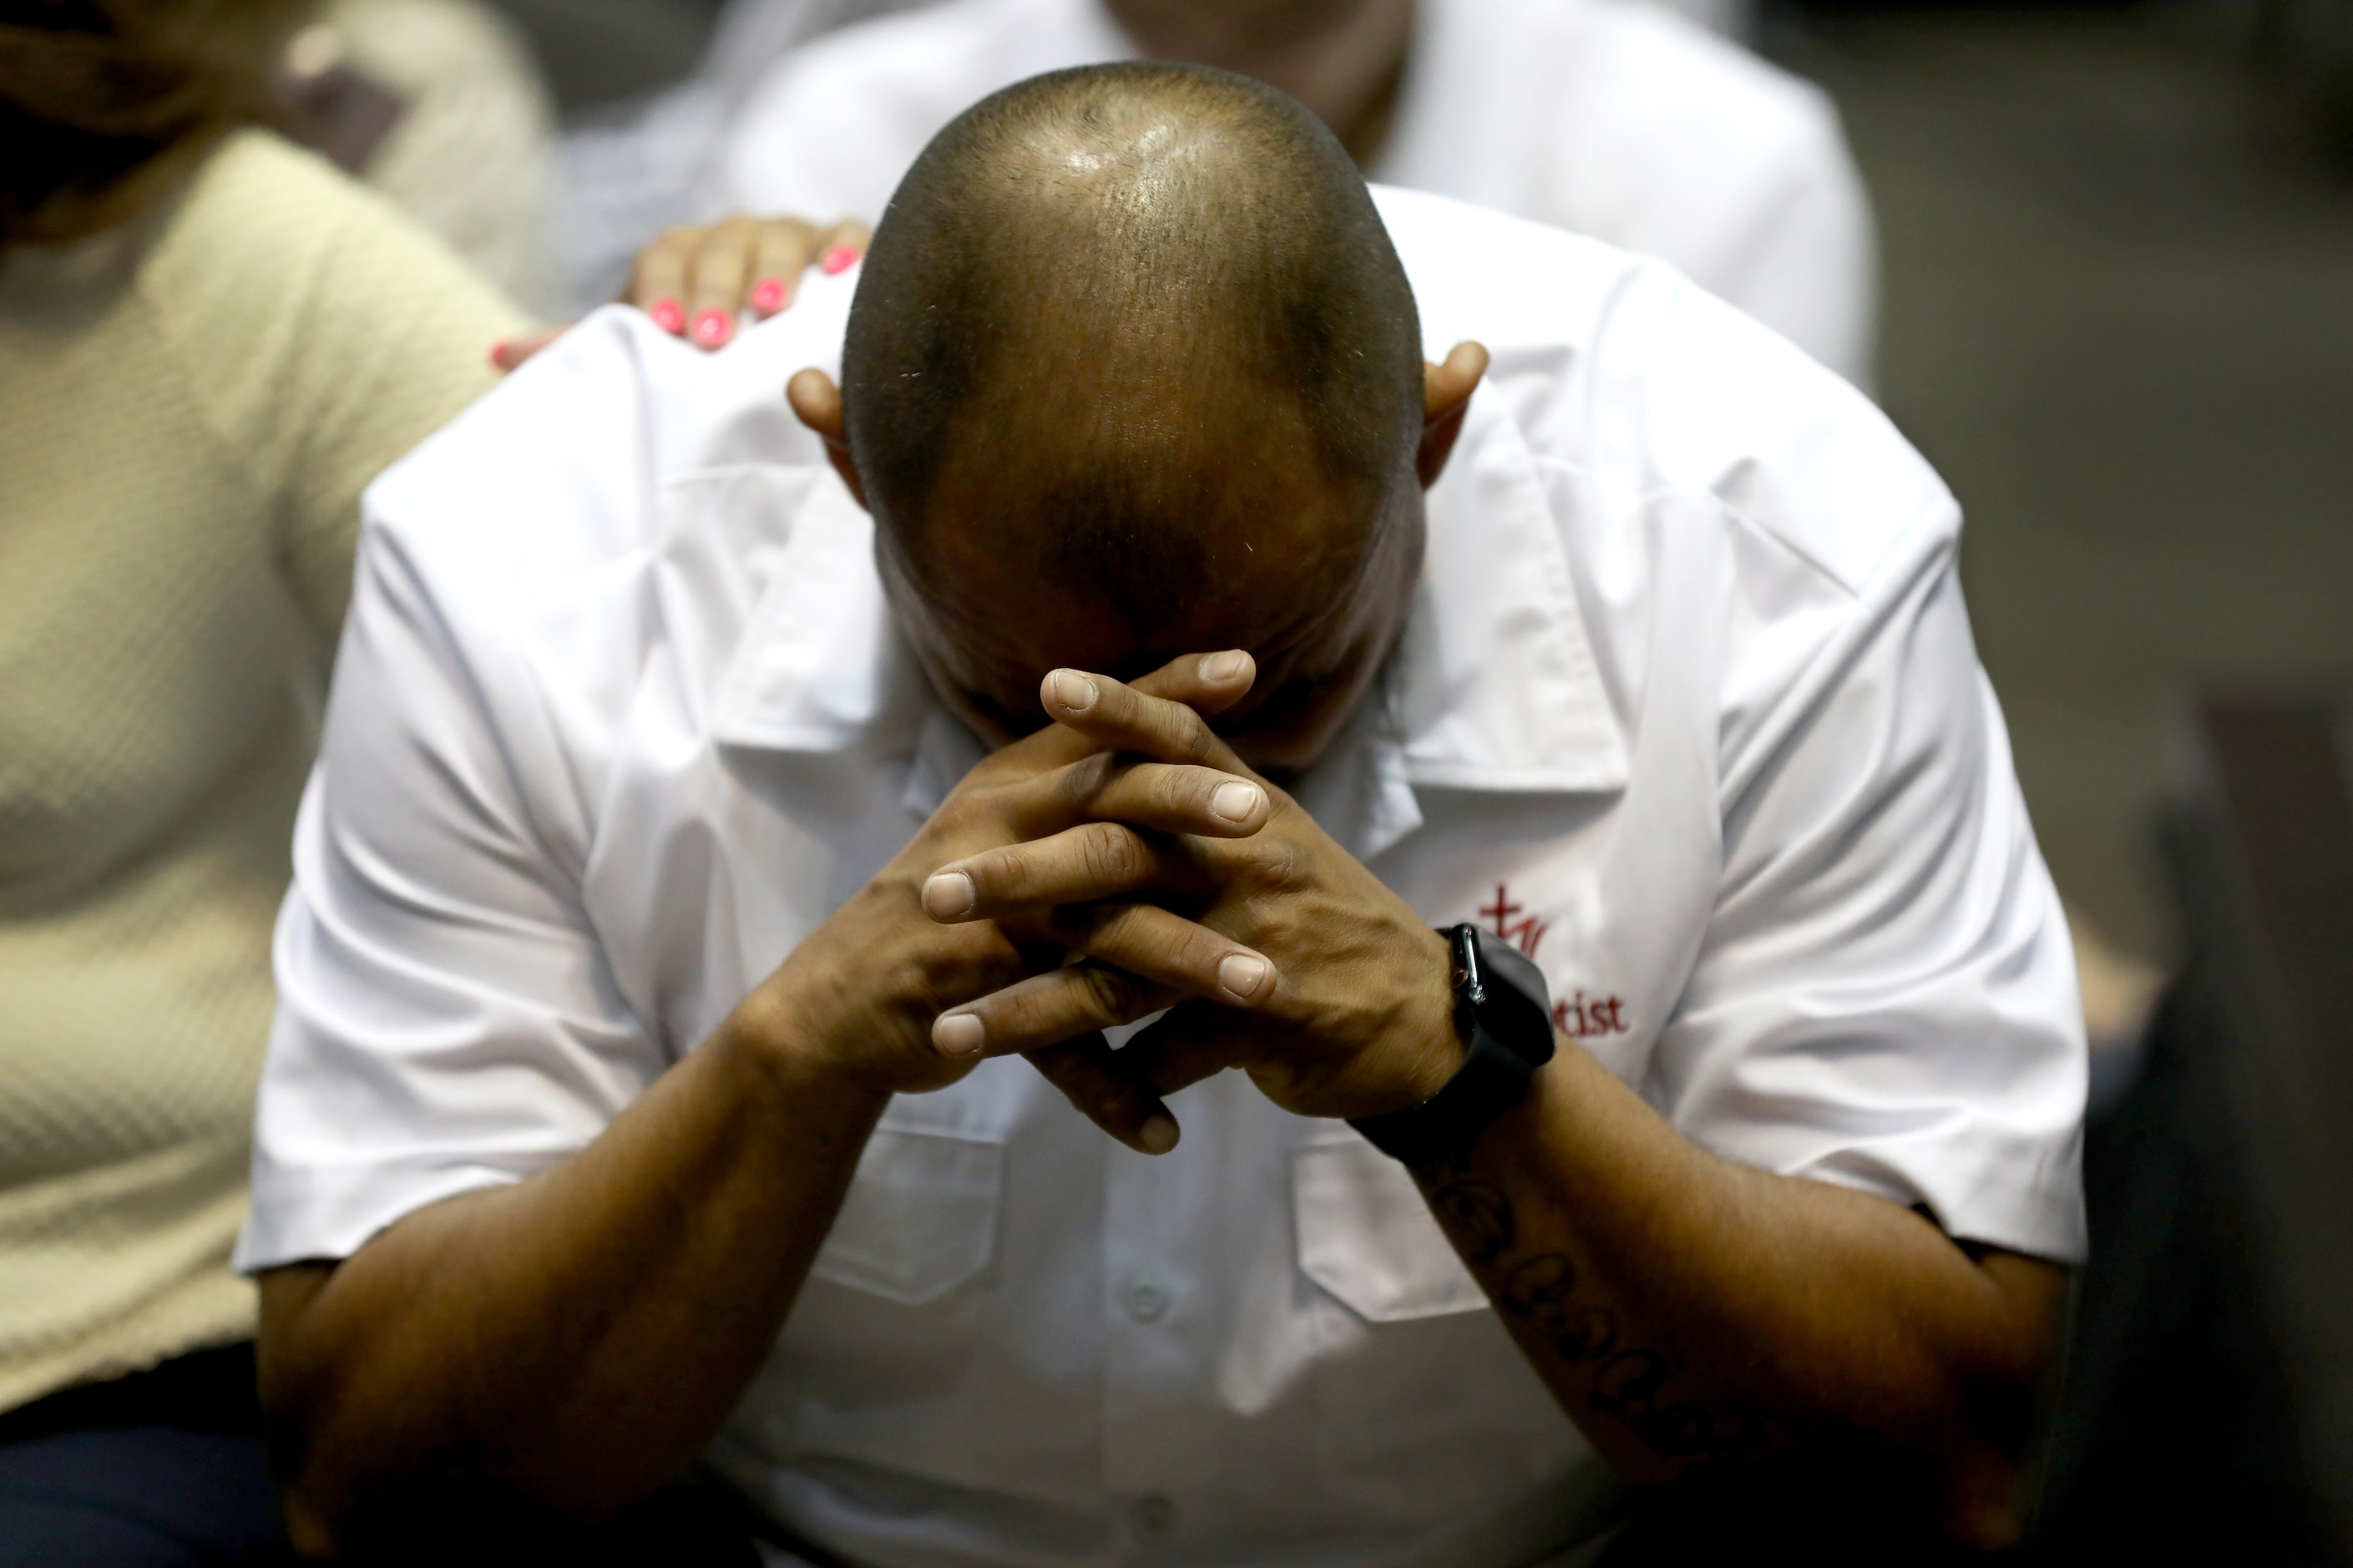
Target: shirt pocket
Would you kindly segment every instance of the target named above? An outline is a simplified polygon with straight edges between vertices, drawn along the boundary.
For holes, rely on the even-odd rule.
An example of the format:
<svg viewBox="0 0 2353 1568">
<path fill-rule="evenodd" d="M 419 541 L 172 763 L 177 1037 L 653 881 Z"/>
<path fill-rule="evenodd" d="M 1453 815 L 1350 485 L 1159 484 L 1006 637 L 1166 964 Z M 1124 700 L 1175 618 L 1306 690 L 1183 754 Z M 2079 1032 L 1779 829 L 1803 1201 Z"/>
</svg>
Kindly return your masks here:
<svg viewBox="0 0 2353 1568">
<path fill-rule="evenodd" d="M 833 1226 L 810 1268 L 815 1277 L 906 1306 L 921 1306 L 940 1300 L 985 1272 L 994 1257 L 1003 1184 L 1004 1142 L 964 1134 L 886 1124 L 871 1134 Z"/>
<path fill-rule="evenodd" d="M 1518 1351 L 1482 1289 L 1453 1249 L 1406 1169 L 1336 1123 L 1291 1151 L 1292 1197 L 1300 1271 L 1315 1290 L 1306 1314 L 1314 1350 L 1311 1385 L 1325 1481 L 1367 1524 L 1399 1531 L 1440 1531 L 1534 1508 L 1533 1536 L 1514 1539 L 1521 1556 L 1532 1557 L 1567 1529 L 1549 1504 L 1532 1501 L 1557 1489 L 1589 1452 Z"/>
<path fill-rule="evenodd" d="M 1487 1299 L 1446 1237 L 1406 1168 L 1356 1134 L 1343 1131 L 1292 1151 L 1292 1197 L 1301 1269 L 1310 1279 L 1369 1323 L 1398 1322 L 1485 1310 Z"/>
</svg>

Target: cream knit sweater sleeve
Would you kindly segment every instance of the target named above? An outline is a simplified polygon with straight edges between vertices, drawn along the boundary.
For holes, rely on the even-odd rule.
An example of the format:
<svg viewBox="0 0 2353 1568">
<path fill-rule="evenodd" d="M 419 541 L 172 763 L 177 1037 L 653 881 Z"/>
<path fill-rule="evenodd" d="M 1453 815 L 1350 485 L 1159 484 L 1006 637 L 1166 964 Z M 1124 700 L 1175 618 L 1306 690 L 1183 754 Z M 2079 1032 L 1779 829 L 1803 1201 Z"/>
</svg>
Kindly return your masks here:
<svg viewBox="0 0 2353 1568">
<path fill-rule="evenodd" d="M 263 134 L 226 141 L 174 204 L 136 227 L 64 249 L 0 251 L 0 1408 L 252 1332 L 252 1289 L 227 1268 L 244 1208 L 251 1100 L 270 1017 L 269 936 L 287 874 L 287 843 L 311 745 L 301 689 L 318 686 L 346 593 L 363 487 L 494 382 L 484 356 L 520 315 L 422 231 L 322 163 Z"/>
<path fill-rule="evenodd" d="M 348 595 L 361 491 L 384 468 L 496 382 L 487 358 L 493 342 L 529 324 L 516 307 L 416 224 L 315 157 L 259 133 L 248 133 L 223 153 L 221 222 L 199 241 L 164 247 L 150 268 L 150 289 L 164 334 L 190 380 L 210 388 L 200 402 L 227 448 L 241 457 L 276 525 L 281 559 L 304 607 L 331 637 Z M 220 265 L 230 249 L 281 258 L 280 266 L 242 268 Z"/>
</svg>

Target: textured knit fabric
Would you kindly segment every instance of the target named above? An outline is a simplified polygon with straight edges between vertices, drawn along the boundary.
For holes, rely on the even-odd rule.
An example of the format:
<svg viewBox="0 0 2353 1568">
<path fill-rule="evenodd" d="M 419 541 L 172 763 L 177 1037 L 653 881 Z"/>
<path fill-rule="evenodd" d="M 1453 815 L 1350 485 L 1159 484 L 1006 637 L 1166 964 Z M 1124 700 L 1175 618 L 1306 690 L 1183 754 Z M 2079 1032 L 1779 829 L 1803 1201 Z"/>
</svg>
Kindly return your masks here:
<svg viewBox="0 0 2353 1568">
<path fill-rule="evenodd" d="M 525 38 L 512 22 L 478 0 L 332 0 L 321 13 L 350 64 L 398 96 L 403 105 L 399 118 L 361 173 L 365 183 L 438 236 L 491 281 L 534 311 L 553 310 L 560 295 L 548 240 L 554 186 L 554 110 Z M 640 245 L 659 226 L 649 225 L 636 233 Z"/>
<path fill-rule="evenodd" d="M 270 1013 L 269 936 L 287 873 L 287 839 L 312 743 L 311 713 L 346 595 L 362 486 L 491 384 L 486 349 L 520 322 L 514 308 L 409 222 L 311 156 L 250 132 L 225 142 L 173 205 L 137 226 L 66 248 L 0 251 L 0 1407 L 252 1332 L 253 1293 L 226 1265 L 245 1206 L 250 1103 Z"/>
</svg>

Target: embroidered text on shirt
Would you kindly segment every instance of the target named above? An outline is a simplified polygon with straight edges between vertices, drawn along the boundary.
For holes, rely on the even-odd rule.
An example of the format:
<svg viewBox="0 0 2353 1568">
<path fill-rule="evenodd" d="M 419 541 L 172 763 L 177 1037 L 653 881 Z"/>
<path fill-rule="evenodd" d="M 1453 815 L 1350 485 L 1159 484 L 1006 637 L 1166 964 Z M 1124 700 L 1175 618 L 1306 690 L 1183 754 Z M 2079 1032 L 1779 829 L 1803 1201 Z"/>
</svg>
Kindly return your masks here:
<svg viewBox="0 0 2353 1568">
<path fill-rule="evenodd" d="M 1622 1019 L 1622 998 L 1615 994 L 1588 1001 L 1581 989 L 1575 993 L 1573 998 L 1556 1001 L 1551 1011 L 1555 1030 L 1580 1038 L 1629 1032 L 1630 1027 Z"/>
<path fill-rule="evenodd" d="M 1622 1016 L 1622 998 L 1615 994 L 1588 1000 L 1581 989 L 1572 998 L 1554 1002 L 1551 1020 L 1556 1030 L 1580 1038 L 1630 1032 Z M 1533 959 L 1549 925 L 1509 899 L 1507 884 L 1498 883 L 1494 903 L 1482 907 L 1476 912 L 1492 922 L 1490 929 L 1498 937 L 1514 943 L 1524 954 Z"/>
</svg>

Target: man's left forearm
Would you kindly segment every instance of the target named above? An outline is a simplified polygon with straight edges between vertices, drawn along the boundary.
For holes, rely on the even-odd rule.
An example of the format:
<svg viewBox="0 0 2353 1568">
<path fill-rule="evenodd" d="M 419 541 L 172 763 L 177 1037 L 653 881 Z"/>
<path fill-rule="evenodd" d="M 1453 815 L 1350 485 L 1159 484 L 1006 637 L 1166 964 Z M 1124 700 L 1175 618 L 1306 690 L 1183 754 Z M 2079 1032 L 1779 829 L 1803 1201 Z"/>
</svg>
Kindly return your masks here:
<svg viewBox="0 0 2353 1568">
<path fill-rule="evenodd" d="M 1525 1100 L 1491 1127 L 1464 1161 L 1416 1173 L 1439 1217 L 1540 1376 L 1594 1442 L 1633 1479 L 1667 1481 L 1698 1467 L 1743 1462 L 1819 1443 L 1861 1444 L 1908 1465 L 1938 1491 L 1948 1527 L 1965 1539 L 1995 1545 L 2017 1529 L 2011 1481 L 2030 1432 L 2036 1384 L 2055 1337 L 2064 1272 L 2050 1263 L 1999 1252 L 1973 1256 L 1918 1215 L 1862 1193 L 1736 1166 L 1695 1146 L 1577 1046 L 1566 1038 Z"/>
</svg>

